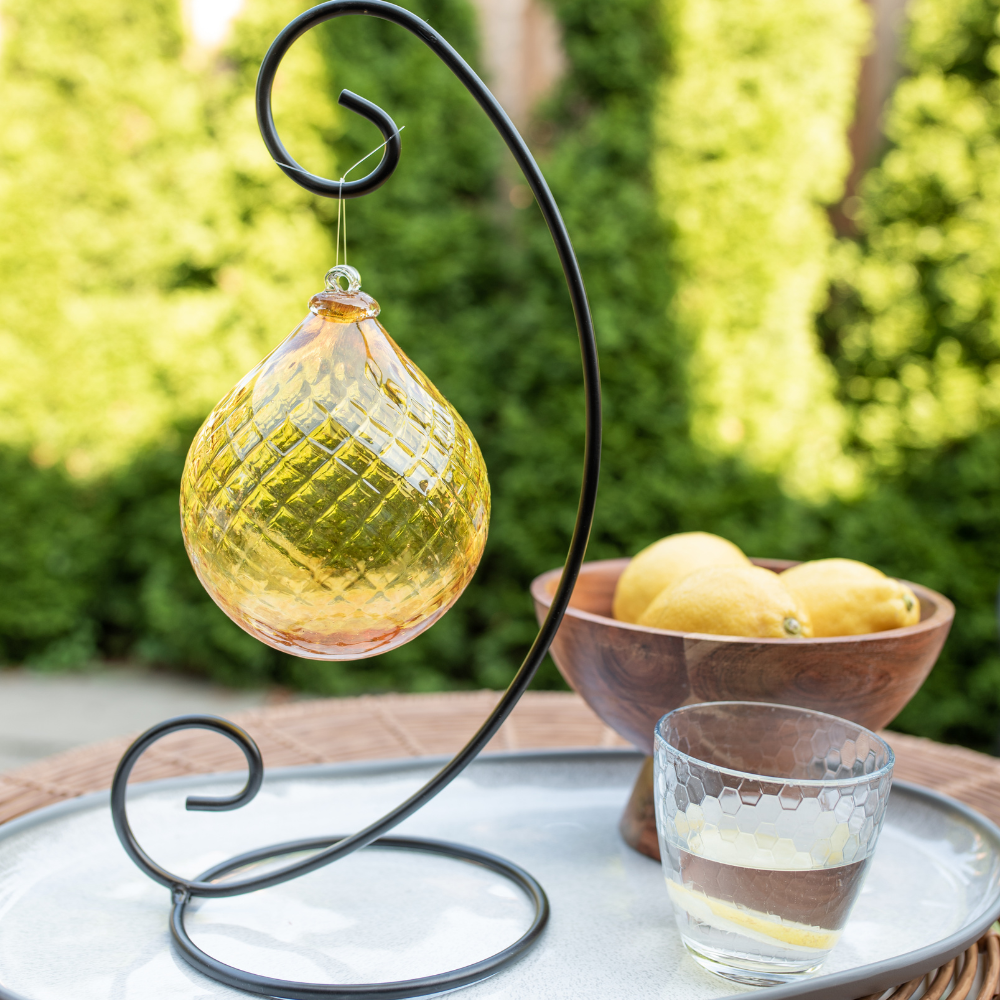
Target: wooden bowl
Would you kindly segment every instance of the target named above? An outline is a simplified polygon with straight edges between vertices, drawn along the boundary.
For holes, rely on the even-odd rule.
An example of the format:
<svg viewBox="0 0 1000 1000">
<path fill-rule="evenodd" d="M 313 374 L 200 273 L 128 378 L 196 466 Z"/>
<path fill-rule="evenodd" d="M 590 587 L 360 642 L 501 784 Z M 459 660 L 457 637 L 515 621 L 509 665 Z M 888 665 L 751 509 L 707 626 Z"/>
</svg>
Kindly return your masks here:
<svg viewBox="0 0 1000 1000">
<path fill-rule="evenodd" d="M 864 635 L 807 639 L 758 639 L 670 631 L 620 622 L 610 616 L 616 581 L 630 560 L 620 559 L 584 563 L 567 612 L 551 647 L 552 656 L 566 680 L 606 723 L 649 755 L 652 751 L 653 729 L 660 716 L 682 704 L 718 700 L 739 700 L 775 702 L 824 711 L 878 730 L 890 722 L 917 691 L 933 667 L 948 634 L 955 610 L 948 598 L 917 584 L 908 583 L 921 602 L 921 621 L 916 625 Z M 536 578 L 530 587 L 539 621 L 546 614 L 562 571 L 557 568 Z M 783 560 L 754 559 L 753 563 L 779 572 L 797 563 Z"/>
<path fill-rule="evenodd" d="M 629 559 L 589 562 L 583 566 L 569 606 L 551 647 L 552 656 L 566 680 L 607 724 L 646 753 L 651 754 L 655 722 L 667 712 L 683 704 L 722 700 L 775 702 L 824 711 L 878 730 L 890 722 L 916 693 L 937 660 L 955 613 L 950 600 L 928 588 L 909 583 L 921 603 L 921 621 L 913 626 L 864 635 L 808 639 L 761 639 L 678 632 L 624 623 L 610 617 L 615 586 Z M 647 757 L 620 822 L 621 835 L 632 848 L 659 860 L 655 819 L 652 757 Z M 537 577 L 530 586 L 539 622 L 545 617 L 562 572 L 559 568 Z M 753 559 L 755 564 L 780 572 L 797 563 L 785 560 Z"/>
</svg>

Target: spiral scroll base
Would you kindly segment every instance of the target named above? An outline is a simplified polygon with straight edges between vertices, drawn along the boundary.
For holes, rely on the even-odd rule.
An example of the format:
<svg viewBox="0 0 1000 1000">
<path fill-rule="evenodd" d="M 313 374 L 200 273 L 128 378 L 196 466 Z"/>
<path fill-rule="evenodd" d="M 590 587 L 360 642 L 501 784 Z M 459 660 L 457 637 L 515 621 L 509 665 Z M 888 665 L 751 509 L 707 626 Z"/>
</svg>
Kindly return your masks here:
<svg viewBox="0 0 1000 1000">
<path fill-rule="evenodd" d="M 133 742 L 121 759 L 112 783 L 111 798 L 112 819 L 119 839 L 132 861 L 149 877 L 172 891 L 174 904 L 170 923 L 173 940 L 183 959 L 200 972 L 224 984 L 260 996 L 294 1000 L 360 1000 L 365 997 L 386 1000 L 425 996 L 449 991 L 486 979 L 518 960 L 542 934 L 549 918 L 549 903 L 542 887 L 527 871 L 500 857 L 468 846 L 425 838 L 379 836 L 379 831 L 385 829 L 385 818 L 353 835 L 338 835 L 276 844 L 233 857 L 190 879 L 166 870 L 146 853 L 135 837 L 128 820 L 126 795 L 129 776 L 142 754 L 164 736 L 190 729 L 209 730 L 230 739 L 243 753 L 249 769 L 246 784 L 236 795 L 223 797 L 187 797 L 186 808 L 191 811 L 230 811 L 252 802 L 262 785 L 264 769 L 260 751 L 253 739 L 239 726 L 215 716 L 191 715 L 167 720 L 150 728 Z M 507 878 L 531 901 L 534 912 L 529 928 L 514 943 L 480 962 L 433 976 L 395 982 L 364 984 L 325 984 L 279 980 L 223 964 L 198 947 L 187 932 L 184 921 L 186 908 L 192 899 L 232 897 L 272 886 L 301 876 L 364 847 L 401 850 L 436 855 L 479 866 Z M 244 878 L 226 879 L 234 873 L 279 858 L 304 854 L 309 855 L 255 876 L 244 872 Z M 424 792 L 416 800 L 422 805 Z"/>
<path fill-rule="evenodd" d="M 549 902 L 540 884 L 524 869 L 495 855 L 466 846 L 443 841 L 409 837 L 386 837 L 373 842 L 368 848 L 405 850 L 446 857 L 485 868 L 503 876 L 520 889 L 533 905 L 534 911 L 530 926 L 522 936 L 505 949 L 477 963 L 441 974 L 402 981 L 370 984 L 324 984 L 281 980 L 259 975 L 224 964 L 201 950 L 188 935 L 184 922 L 185 910 L 192 897 L 183 892 L 176 893 L 170 924 L 174 944 L 184 959 L 200 972 L 226 985 L 258 995 L 286 1000 L 394 1000 L 438 994 L 476 983 L 493 975 L 520 959 L 543 932 L 549 916 Z M 279 844 L 233 858 L 202 873 L 197 881 L 210 882 L 246 865 L 263 862 L 287 854 L 328 849 L 343 838 L 331 837 Z"/>
</svg>

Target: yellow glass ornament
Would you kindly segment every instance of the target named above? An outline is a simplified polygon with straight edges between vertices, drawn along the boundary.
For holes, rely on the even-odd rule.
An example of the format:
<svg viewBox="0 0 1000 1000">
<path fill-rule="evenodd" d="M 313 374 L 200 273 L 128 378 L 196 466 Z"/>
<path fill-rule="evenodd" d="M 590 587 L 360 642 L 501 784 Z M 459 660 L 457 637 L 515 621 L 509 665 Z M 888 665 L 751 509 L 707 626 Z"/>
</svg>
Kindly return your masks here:
<svg viewBox="0 0 1000 1000">
<path fill-rule="evenodd" d="M 327 290 L 312 297 L 306 319 L 216 405 L 191 444 L 181 482 L 181 523 L 187 551 L 202 585 L 230 618 L 265 643 L 295 655 L 324 660 L 355 659 L 379 654 L 407 642 L 432 624 L 457 600 L 479 564 L 488 531 L 490 495 L 485 465 L 478 444 L 460 415 L 394 342 L 378 321 L 379 304 L 361 290 L 356 270 L 341 265 L 327 275 Z"/>
</svg>

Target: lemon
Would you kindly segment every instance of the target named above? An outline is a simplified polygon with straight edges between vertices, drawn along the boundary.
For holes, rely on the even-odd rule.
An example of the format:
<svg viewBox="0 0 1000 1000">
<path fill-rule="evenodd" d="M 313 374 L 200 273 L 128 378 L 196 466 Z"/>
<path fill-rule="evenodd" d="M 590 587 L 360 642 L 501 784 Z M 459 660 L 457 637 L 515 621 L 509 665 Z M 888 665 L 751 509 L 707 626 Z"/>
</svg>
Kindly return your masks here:
<svg viewBox="0 0 1000 1000">
<path fill-rule="evenodd" d="M 778 941 L 794 948 L 830 950 L 837 942 L 842 932 L 782 919 L 771 914 L 739 906 L 711 897 L 699 890 L 677 884 L 667 879 L 668 892 L 673 903 L 697 921 L 722 930 L 744 935 L 752 939 L 771 943 Z"/>
<path fill-rule="evenodd" d="M 630 562 L 618 581 L 613 601 L 613 615 L 616 619 L 637 624 L 643 612 L 659 593 L 696 570 L 709 566 L 750 566 L 749 560 L 735 544 L 716 535 L 704 532 L 686 532 L 668 536 L 640 551 Z"/>
<path fill-rule="evenodd" d="M 810 619 L 774 572 L 755 566 L 701 568 L 663 591 L 654 599 L 640 618 L 639 624 L 670 630 L 737 636 L 785 638 L 812 636 Z"/>
<path fill-rule="evenodd" d="M 779 578 L 808 614 L 812 622 L 814 635 L 818 637 L 865 634 L 916 624 L 920 619 L 920 604 L 912 590 L 902 582 L 886 576 L 876 568 L 852 559 L 831 558 L 803 563 L 782 573 Z"/>
</svg>

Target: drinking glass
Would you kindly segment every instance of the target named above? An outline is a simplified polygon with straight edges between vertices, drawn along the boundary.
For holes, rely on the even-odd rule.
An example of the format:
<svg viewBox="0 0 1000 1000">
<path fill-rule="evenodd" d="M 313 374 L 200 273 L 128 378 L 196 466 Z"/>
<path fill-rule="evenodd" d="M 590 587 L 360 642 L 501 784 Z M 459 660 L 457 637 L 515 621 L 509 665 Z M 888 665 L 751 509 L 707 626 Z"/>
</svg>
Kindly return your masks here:
<svg viewBox="0 0 1000 1000">
<path fill-rule="evenodd" d="M 856 724 L 821 712 L 767 703 L 717 702 L 684 706 L 662 717 L 655 728 L 655 808 L 663 869 L 681 937 L 693 957 L 708 970 L 744 984 L 767 985 L 793 981 L 816 973 L 839 937 L 862 886 L 883 823 L 894 761 L 892 750 L 880 737 Z"/>
</svg>

